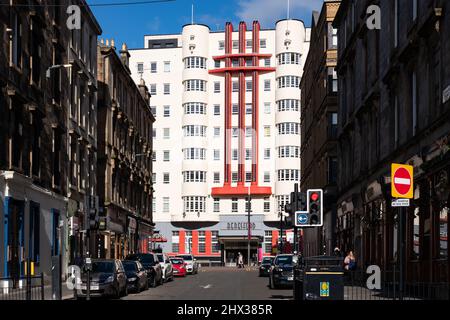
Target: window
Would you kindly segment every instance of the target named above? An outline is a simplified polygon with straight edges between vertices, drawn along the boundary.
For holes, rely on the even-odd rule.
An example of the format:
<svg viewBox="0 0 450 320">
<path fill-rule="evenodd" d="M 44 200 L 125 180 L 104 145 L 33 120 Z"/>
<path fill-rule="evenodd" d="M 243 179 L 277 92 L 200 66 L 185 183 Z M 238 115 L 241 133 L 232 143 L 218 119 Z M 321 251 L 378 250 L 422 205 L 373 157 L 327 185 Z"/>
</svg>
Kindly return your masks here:
<svg viewBox="0 0 450 320">
<path fill-rule="evenodd" d="M 271 62 L 270 58 L 265 58 L 264 61 L 264 66 L 266 67 L 270 67 L 271 66 Z"/>
<path fill-rule="evenodd" d="M 239 60 L 237 59 L 232 59 L 232 67 L 239 67 Z"/>
<path fill-rule="evenodd" d="M 166 162 L 170 161 L 170 151 L 168 150 L 164 150 L 163 155 L 163 161 Z"/>
<path fill-rule="evenodd" d="M 239 108 L 238 104 L 232 104 L 232 114 L 235 115 L 239 114 Z"/>
<path fill-rule="evenodd" d="M 413 15 L 412 13 L 413 21 L 415 21 L 417 19 L 418 15 L 418 0 L 412 0 L 412 7 Z"/>
<path fill-rule="evenodd" d="M 280 146 L 278 149 L 278 157 L 281 158 L 299 158 L 300 156 L 300 147 L 296 146 Z"/>
<path fill-rule="evenodd" d="M 252 104 L 250 103 L 248 103 L 245 105 L 246 109 L 246 114 L 252 114 Z"/>
<path fill-rule="evenodd" d="M 169 208 L 170 198 L 168 197 L 163 197 L 163 211 L 164 213 L 168 213 L 169 212 Z"/>
<path fill-rule="evenodd" d="M 296 76 L 282 76 L 277 79 L 278 81 L 278 87 L 281 88 L 299 88 L 300 86 L 300 77 Z"/>
<path fill-rule="evenodd" d="M 247 80 L 249 81 L 246 81 L 246 92 L 252 92 L 253 86 L 253 82 L 251 80 Z"/>
<path fill-rule="evenodd" d="M 290 203 L 290 195 L 281 195 L 277 196 L 277 209 L 279 213 L 284 212 L 285 210 L 285 205 L 288 203 Z"/>
<path fill-rule="evenodd" d="M 238 199 L 236 198 L 232 198 L 232 212 L 234 213 L 238 212 Z"/>
<path fill-rule="evenodd" d="M 164 111 L 163 116 L 166 117 L 170 117 L 170 106 L 164 106 Z"/>
<path fill-rule="evenodd" d="M 202 183 L 206 182 L 206 171 L 184 171 L 183 174 L 183 178 L 185 183 L 196 182 L 202 182 Z"/>
<path fill-rule="evenodd" d="M 157 157 L 156 159 L 156 151 L 153 151 L 152 156 L 152 161 L 156 161 Z"/>
<path fill-rule="evenodd" d="M 292 111 L 299 112 L 300 100 L 294 99 L 285 99 L 283 100 L 277 101 L 278 110 L 279 112 L 286 111 Z"/>
<path fill-rule="evenodd" d="M 337 181 L 337 158 L 335 157 L 329 157 L 328 160 L 328 183 L 331 184 L 335 184 Z"/>
<path fill-rule="evenodd" d="M 220 68 L 221 67 L 221 63 L 220 60 L 216 60 L 215 62 L 214 60 L 214 67 L 216 68 Z"/>
<path fill-rule="evenodd" d="M 237 182 L 238 180 L 238 172 L 232 172 L 232 182 Z"/>
<path fill-rule="evenodd" d="M 293 134 L 298 135 L 300 131 L 300 125 L 299 123 L 289 122 L 285 122 L 287 123 L 283 123 L 277 124 L 278 130 L 278 134 L 281 135 L 288 135 Z"/>
<path fill-rule="evenodd" d="M 164 64 L 164 72 L 170 72 L 170 61 L 165 61 Z"/>
<path fill-rule="evenodd" d="M 332 44 L 333 48 L 337 48 L 338 44 L 338 30 L 334 28 L 332 30 Z"/>
<path fill-rule="evenodd" d="M 169 184 L 170 182 L 170 174 L 168 172 L 164 172 L 166 173 L 163 173 L 163 183 L 165 184 Z"/>
<path fill-rule="evenodd" d="M 399 43 L 399 27 L 400 19 L 399 10 L 400 12 L 399 4 L 399 0 L 394 0 L 394 45 L 395 49 L 398 45 Z"/>
<path fill-rule="evenodd" d="M 248 148 L 246 148 L 245 151 L 245 160 L 251 160 L 252 158 L 252 150 Z"/>
<path fill-rule="evenodd" d="M 264 200 L 264 213 L 269 213 L 270 211 L 270 199 L 269 197 L 265 197 Z"/>
<path fill-rule="evenodd" d="M 271 91 L 271 84 L 270 80 L 266 79 L 268 80 L 264 80 L 264 91 Z"/>
<path fill-rule="evenodd" d="M 190 102 L 192 103 L 186 103 L 182 106 L 184 107 L 185 114 L 201 114 L 205 115 L 206 113 L 206 104 L 202 103 Z"/>
<path fill-rule="evenodd" d="M 219 40 L 218 45 L 219 50 L 224 50 L 225 44 L 225 42 L 224 41 L 220 41 Z"/>
<path fill-rule="evenodd" d="M 239 135 L 239 128 L 237 127 L 232 127 L 232 137 L 238 137 Z"/>
<path fill-rule="evenodd" d="M 184 208 L 184 212 L 187 213 L 204 213 L 206 208 L 206 197 L 198 196 L 185 196 L 187 197 L 183 197 Z"/>
<path fill-rule="evenodd" d="M 30 241 L 31 239 L 30 255 L 35 263 L 39 263 L 40 261 L 40 209 L 39 205 L 33 202 L 30 202 Z"/>
<path fill-rule="evenodd" d="M 21 68 L 22 60 L 22 25 L 20 21 L 20 17 L 18 14 L 14 12 L 13 30 L 12 41 L 12 63 L 19 68 Z"/>
<path fill-rule="evenodd" d="M 220 150 L 218 149 L 214 149 L 213 152 L 213 159 L 216 161 L 220 160 Z"/>
<path fill-rule="evenodd" d="M 246 172 L 245 176 L 246 178 L 245 177 L 246 182 L 252 182 L 252 172 Z"/>
<path fill-rule="evenodd" d="M 170 93 L 170 84 L 166 83 L 164 85 L 164 95 L 169 95 Z"/>
<path fill-rule="evenodd" d="M 300 63 L 300 59 L 301 55 L 298 53 L 282 53 L 278 55 L 278 64 L 280 65 L 291 64 L 295 64 L 299 65 Z"/>
<path fill-rule="evenodd" d="M 149 107 L 151 108 L 151 111 L 154 117 L 156 117 L 157 113 L 157 108 L 158 107 L 154 106 Z"/>
<path fill-rule="evenodd" d="M 270 126 L 264 126 L 264 136 L 266 137 L 270 137 L 271 135 L 271 133 Z"/>
<path fill-rule="evenodd" d="M 264 171 L 264 183 L 270 183 L 271 181 L 270 172 L 266 171 L 265 173 Z"/>
<path fill-rule="evenodd" d="M 220 93 L 220 82 L 214 82 L 214 93 Z"/>
<path fill-rule="evenodd" d="M 252 137 L 253 128 L 251 127 L 246 127 L 246 137 Z"/>
<path fill-rule="evenodd" d="M 295 169 L 281 169 L 283 170 L 278 170 L 278 181 L 299 181 L 299 170 Z"/>
<path fill-rule="evenodd" d="M 264 252 L 267 254 L 272 254 L 272 231 L 270 230 L 266 230 L 264 236 Z"/>
<path fill-rule="evenodd" d="M 265 102 L 264 105 L 264 113 L 266 114 L 270 114 L 271 112 L 271 106 L 270 102 Z"/>
<path fill-rule="evenodd" d="M 142 63 L 137 63 L 137 72 L 139 73 L 143 73 L 144 71 L 144 64 Z"/>
<path fill-rule="evenodd" d="M 218 116 L 219 114 L 220 116 L 220 105 L 214 105 L 214 115 Z"/>
<path fill-rule="evenodd" d="M 245 59 L 245 65 L 248 66 L 253 66 L 253 60 L 251 59 Z"/>
<path fill-rule="evenodd" d="M 214 137 L 220 137 L 220 127 L 214 127 Z"/>
<path fill-rule="evenodd" d="M 336 70 L 333 70 L 332 79 L 332 92 L 338 92 L 338 79 Z"/>
<path fill-rule="evenodd" d="M 414 72 L 412 73 L 411 86 L 411 90 L 412 110 L 412 132 L 413 136 L 415 136 L 417 132 L 418 126 L 418 107 L 417 86 L 417 80 L 416 73 Z"/>
<path fill-rule="evenodd" d="M 232 84 L 232 92 L 239 92 L 239 85 L 238 81 L 233 81 Z"/>
<path fill-rule="evenodd" d="M 235 49 L 239 49 L 239 42 L 237 40 L 233 40 L 232 43 L 232 48 Z"/>
<path fill-rule="evenodd" d="M 252 203 L 251 201 L 247 201 L 247 197 L 246 199 L 245 204 L 245 210 L 246 214 L 248 212 L 252 212 Z"/>
<path fill-rule="evenodd" d="M 217 231 L 211 231 L 211 237 L 212 253 L 216 253 L 220 252 L 219 236 L 219 232 Z"/>
<path fill-rule="evenodd" d="M 232 160 L 238 160 L 238 150 L 236 149 L 232 149 Z"/>
<path fill-rule="evenodd" d="M 266 39 L 260 39 L 260 48 L 266 48 L 267 43 Z"/>
<path fill-rule="evenodd" d="M 264 151 L 264 159 L 269 160 L 271 157 L 271 149 L 269 148 L 265 148 Z"/>
<path fill-rule="evenodd" d="M 186 91 L 206 91 L 206 81 L 202 80 L 195 79 L 191 80 L 188 80 L 184 81 L 185 92 Z"/>
<path fill-rule="evenodd" d="M 179 252 L 179 231 L 172 231 L 172 252 L 177 253 Z"/>
<path fill-rule="evenodd" d="M 151 62 L 151 73 L 157 73 L 157 63 L 155 62 Z"/>
<path fill-rule="evenodd" d="M 170 128 L 164 128 L 163 131 L 163 139 L 170 139 Z"/>
<path fill-rule="evenodd" d="M 153 96 L 157 94 L 156 84 L 150 84 L 150 90 L 149 90 L 151 95 Z"/>
<path fill-rule="evenodd" d="M 250 40 L 246 40 L 246 48 L 251 49 L 253 45 L 253 41 L 249 39 Z"/>
<path fill-rule="evenodd" d="M 207 126 L 195 125 L 186 125 L 188 126 L 183 126 L 183 130 L 185 138 L 186 137 L 190 137 L 194 136 L 199 137 L 206 137 Z"/>
<path fill-rule="evenodd" d="M 206 240 L 205 231 L 198 231 L 198 249 L 199 253 L 205 253 L 206 251 Z"/>
<path fill-rule="evenodd" d="M 156 173 L 153 172 L 152 175 L 152 182 L 153 184 L 156 183 Z"/>
<path fill-rule="evenodd" d="M 216 213 L 220 212 L 220 199 L 218 198 L 214 198 L 213 209 L 214 212 Z"/>
<path fill-rule="evenodd" d="M 206 149 L 202 148 L 187 148 L 183 149 L 184 156 L 184 160 L 205 160 L 206 158 Z"/>
<path fill-rule="evenodd" d="M 213 183 L 220 183 L 220 172 L 214 172 L 213 177 Z"/>
<path fill-rule="evenodd" d="M 202 57 L 194 56 L 190 57 L 186 57 L 184 60 L 185 68 L 188 69 L 206 69 L 207 67 L 207 59 Z"/>
</svg>

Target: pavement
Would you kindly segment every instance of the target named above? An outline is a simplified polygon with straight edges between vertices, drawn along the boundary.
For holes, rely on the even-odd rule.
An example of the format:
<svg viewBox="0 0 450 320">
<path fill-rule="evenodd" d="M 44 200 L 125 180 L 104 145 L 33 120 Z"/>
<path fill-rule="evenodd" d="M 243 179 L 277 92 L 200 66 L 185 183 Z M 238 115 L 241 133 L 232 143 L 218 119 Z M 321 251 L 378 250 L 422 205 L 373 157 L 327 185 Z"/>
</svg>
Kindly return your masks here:
<svg viewBox="0 0 450 320">
<path fill-rule="evenodd" d="M 259 277 L 257 267 L 241 269 L 225 267 L 202 267 L 196 275 L 188 275 L 183 278 L 175 278 L 174 281 L 165 283 L 161 286 L 154 288 L 135 294 L 130 294 L 121 300 L 289 300 L 293 298 L 293 293 L 292 288 L 280 289 L 271 290 L 268 286 L 269 281 L 267 277 Z"/>
</svg>

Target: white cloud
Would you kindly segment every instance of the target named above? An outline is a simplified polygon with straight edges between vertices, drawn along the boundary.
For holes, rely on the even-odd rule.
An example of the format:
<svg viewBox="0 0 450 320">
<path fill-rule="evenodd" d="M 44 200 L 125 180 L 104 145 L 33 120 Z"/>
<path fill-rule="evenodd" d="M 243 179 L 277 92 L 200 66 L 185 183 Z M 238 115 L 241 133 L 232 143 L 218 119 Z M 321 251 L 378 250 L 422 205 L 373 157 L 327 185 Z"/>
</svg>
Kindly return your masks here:
<svg viewBox="0 0 450 320">
<path fill-rule="evenodd" d="M 238 8 L 235 14 L 238 18 L 249 23 L 255 20 L 259 20 L 263 28 L 272 28 L 277 20 L 282 19 L 287 17 L 287 0 L 238 0 Z M 298 17 L 300 12 L 303 12 L 303 17 L 306 10 L 307 15 L 311 15 L 313 10 L 319 10 L 323 2 L 322 0 L 290 0 L 290 17 L 294 18 Z"/>
</svg>

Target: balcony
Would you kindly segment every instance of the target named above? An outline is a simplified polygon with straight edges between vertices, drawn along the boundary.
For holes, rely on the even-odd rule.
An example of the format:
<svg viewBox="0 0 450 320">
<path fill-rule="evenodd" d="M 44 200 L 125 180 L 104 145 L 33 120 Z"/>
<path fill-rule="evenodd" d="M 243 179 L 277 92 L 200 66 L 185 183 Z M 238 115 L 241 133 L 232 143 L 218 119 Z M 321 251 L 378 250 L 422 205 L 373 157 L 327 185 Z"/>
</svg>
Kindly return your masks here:
<svg viewBox="0 0 450 320">
<path fill-rule="evenodd" d="M 197 212 L 192 213 L 191 212 L 189 213 L 172 214 L 171 217 L 171 221 L 174 222 L 218 222 L 220 221 L 219 214 L 215 213 Z"/>
</svg>

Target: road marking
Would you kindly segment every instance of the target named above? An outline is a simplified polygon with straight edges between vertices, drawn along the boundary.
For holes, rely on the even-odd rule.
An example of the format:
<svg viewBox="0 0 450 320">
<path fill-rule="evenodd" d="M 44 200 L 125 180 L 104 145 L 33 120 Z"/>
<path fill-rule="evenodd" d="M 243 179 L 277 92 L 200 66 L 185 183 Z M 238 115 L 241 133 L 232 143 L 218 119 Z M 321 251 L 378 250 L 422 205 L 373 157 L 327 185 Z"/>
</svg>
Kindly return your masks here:
<svg viewBox="0 0 450 320">
<path fill-rule="evenodd" d="M 204 289 L 208 289 L 212 287 L 212 286 L 213 285 L 209 284 L 205 286 L 200 286 Z"/>
</svg>

